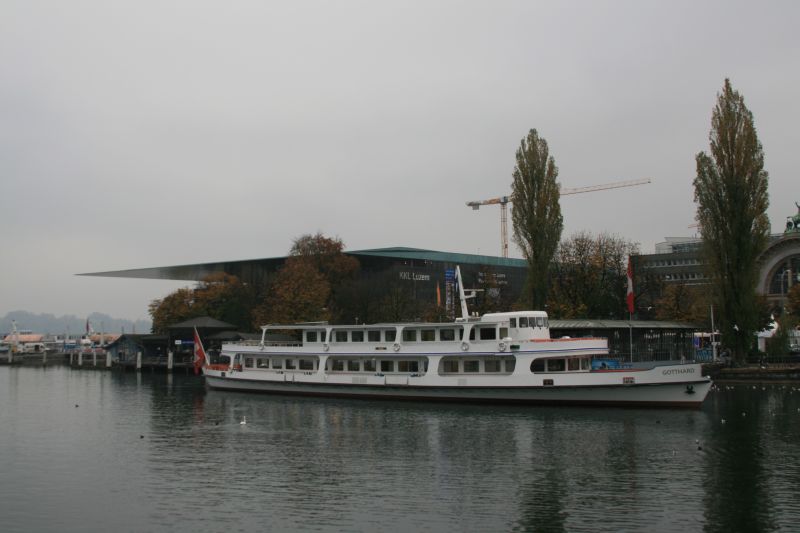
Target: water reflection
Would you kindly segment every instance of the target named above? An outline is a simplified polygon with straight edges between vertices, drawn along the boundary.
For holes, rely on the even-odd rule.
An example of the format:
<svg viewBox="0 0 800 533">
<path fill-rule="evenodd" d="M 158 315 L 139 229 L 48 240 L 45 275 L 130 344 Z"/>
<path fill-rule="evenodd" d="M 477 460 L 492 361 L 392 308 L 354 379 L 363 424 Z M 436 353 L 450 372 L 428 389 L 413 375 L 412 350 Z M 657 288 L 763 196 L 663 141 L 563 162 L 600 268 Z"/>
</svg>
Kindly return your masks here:
<svg viewBox="0 0 800 533">
<path fill-rule="evenodd" d="M 718 398 L 711 406 L 713 414 L 713 429 L 710 433 L 711 448 L 708 455 L 705 498 L 707 521 L 706 531 L 773 531 L 796 526 L 785 520 L 782 512 L 788 508 L 797 512 L 796 492 L 786 489 L 799 483 L 800 476 L 796 465 L 799 433 L 798 392 L 790 385 L 759 386 L 749 385 L 722 386 L 717 393 Z"/>
<path fill-rule="evenodd" d="M 147 530 L 202 531 L 237 530 L 394 531 L 752 531 L 791 530 L 800 517 L 795 491 L 800 481 L 800 396 L 788 386 L 741 386 L 712 393 L 701 411 L 473 406 L 310 399 L 205 391 L 201 380 L 193 377 L 80 371 L 0 368 L 0 460 L 6 467 L 0 498 L 5 531 L 68 531 Z M 21 511 L 29 501 L 43 502 L 44 515 Z M 75 486 L 92 488 L 79 494 Z"/>
</svg>

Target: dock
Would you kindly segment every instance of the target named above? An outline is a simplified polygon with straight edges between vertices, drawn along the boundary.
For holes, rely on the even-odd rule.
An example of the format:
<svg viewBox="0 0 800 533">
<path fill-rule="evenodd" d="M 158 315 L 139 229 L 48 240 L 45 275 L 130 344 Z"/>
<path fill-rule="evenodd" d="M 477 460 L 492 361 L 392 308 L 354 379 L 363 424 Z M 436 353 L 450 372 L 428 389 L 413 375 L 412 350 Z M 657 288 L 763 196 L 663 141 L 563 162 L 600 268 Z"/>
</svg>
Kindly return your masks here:
<svg viewBox="0 0 800 533">
<path fill-rule="evenodd" d="M 112 370 L 157 373 L 177 373 L 190 374 L 194 372 L 194 365 L 191 357 L 184 357 L 177 359 L 169 352 L 167 356 L 145 357 L 139 351 L 134 359 L 121 361 L 112 359 L 110 352 L 100 353 L 96 352 L 90 353 L 77 352 L 69 354 L 69 364 L 71 368 L 91 370 Z"/>
</svg>

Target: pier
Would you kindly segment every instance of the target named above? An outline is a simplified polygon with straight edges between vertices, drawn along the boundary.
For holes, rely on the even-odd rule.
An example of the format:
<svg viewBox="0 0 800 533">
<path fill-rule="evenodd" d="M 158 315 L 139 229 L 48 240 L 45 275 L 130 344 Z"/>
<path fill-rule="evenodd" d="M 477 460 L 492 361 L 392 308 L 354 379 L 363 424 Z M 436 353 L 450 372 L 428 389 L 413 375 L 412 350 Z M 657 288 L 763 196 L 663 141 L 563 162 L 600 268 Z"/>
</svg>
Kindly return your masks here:
<svg viewBox="0 0 800 533">
<path fill-rule="evenodd" d="M 114 360 L 110 351 L 103 353 L 88 353 L 77 352 L 68 354 L 69 366 L 75 369 L 98 370 L 115 370 L 137 372 L 162 373 L 176 373 L 189 374 L 193 372 L 194 366 L 191 357 L 183 356 L 177 359 L 172 352 L 168 352 L 167 356 L 143 356 L 142 352 L 138 352 L 134 358 L 119 360 Z"/>
</svg>

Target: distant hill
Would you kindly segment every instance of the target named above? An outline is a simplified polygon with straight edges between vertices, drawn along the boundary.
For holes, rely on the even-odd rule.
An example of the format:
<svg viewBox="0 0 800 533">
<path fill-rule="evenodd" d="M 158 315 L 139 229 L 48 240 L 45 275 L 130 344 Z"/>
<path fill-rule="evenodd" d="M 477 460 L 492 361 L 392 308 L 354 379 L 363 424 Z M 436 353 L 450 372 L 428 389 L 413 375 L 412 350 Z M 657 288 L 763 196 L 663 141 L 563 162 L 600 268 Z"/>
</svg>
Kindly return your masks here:
<svg viewBox="0 0 800 533">
<path fill-rule="evenodd" d="M 133 333 L 135 325 L 135 333 L 150 333 L 152 324 L 150 320 L 141 320 L 133 321 L 125 319 L 116 319 L 104 314 L 95 312 L 86 317 L 79 317 L 72 315 L 66 315 L 58 317 L 52 314 L 35 314 L 25 311 L 13 311 L 0 318 L 0 334 L 10 333 L 12 329 L 12 320 L 16 321 L 18 330 L 31 330 L 36 333 L 59 335 L 66 333 L 73 335 L 85 334 L 87 318 L 95 332 L 118 333 Z"/>
</svg>

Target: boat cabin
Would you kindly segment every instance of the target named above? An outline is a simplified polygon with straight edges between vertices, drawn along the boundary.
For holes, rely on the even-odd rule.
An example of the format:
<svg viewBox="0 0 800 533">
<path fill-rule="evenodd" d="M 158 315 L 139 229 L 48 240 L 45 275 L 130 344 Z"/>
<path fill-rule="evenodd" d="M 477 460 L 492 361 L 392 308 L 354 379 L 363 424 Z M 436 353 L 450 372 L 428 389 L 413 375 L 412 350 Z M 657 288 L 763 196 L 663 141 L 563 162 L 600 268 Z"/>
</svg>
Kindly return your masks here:
<svg viewBox="0 0 800 533">
<path fill-rule="evenodd" d="M 506 341 L 550 339 L 548 316 L 545 311 L 522 311 L 516 312 L 486 314 L 476 321 L 458 321 L 454 323 L 415 323 L 405 324 L 345 325 L 312 324 L 284 326 L 263 326 L 261 345 L 280 346 L 301 346 L 313 344 L 331 345 L 349 343 L 405 344 L 412 343 L 478 341 Z M 278 340 L 269 340 L 270 333 L 275 331 L 294 334 L 295 341 Z"/>
</svg>

